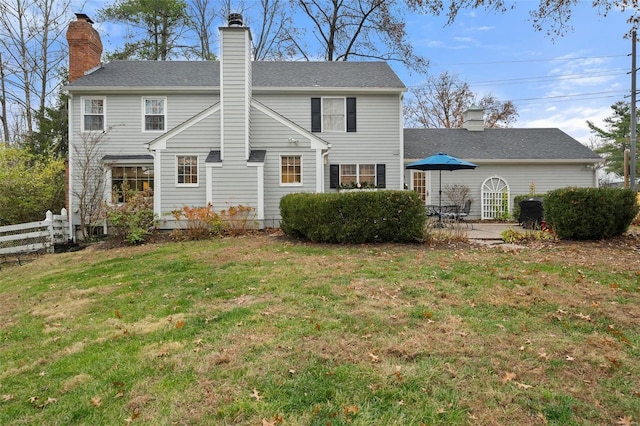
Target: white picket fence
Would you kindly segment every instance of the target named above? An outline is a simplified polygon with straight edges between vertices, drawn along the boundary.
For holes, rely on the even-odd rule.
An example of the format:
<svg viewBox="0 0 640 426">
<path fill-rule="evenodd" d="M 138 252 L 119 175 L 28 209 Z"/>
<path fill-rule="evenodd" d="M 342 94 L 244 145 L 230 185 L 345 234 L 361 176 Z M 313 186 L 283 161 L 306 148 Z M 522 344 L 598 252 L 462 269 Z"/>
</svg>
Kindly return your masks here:
<svg viewBox="0 0 640 426">
<path fill-rule="evenodd" d="M 69 238 L 68 220 L 67 211 L 63 208 L 60 215 L 54 215 L 51 211 L 47 211 L 45 220 L 41 221 L 0 227 L 0 255 L 4 255 L 19 254 L 38 251 L 42 251 L 53 252 L 55 244 L 60 243 L 67 243 Z"/>
</svg>

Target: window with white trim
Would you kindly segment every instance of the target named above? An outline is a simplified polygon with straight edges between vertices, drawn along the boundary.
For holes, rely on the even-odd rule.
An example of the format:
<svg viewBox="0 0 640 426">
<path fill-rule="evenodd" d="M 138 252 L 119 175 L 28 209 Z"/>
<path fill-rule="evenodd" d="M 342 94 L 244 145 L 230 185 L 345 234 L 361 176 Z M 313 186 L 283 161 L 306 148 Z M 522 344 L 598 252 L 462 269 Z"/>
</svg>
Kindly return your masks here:
<svg viewBox="0 0 640 426">
<path fill-rule="evenodd" d="M 346 128 L 346 121 L 345 98 L 322 98 L 322 128 L 324 132 L 344 132 Z"/>
<path fill-rule="evenodd" d="M 186 155 L 184 156 L 176 156 L 176 182 L 177 186 L 198 186 L 198 156 L 192 155 Z"/>
<path fill-rule="evenodd" d="M 302 159 L 300 155 L 284 155 L 280 157 L 280 181 L 281 185 L 302 185 Z"/>
<path fill-rule="evenodd" d="M 356 97 L 323 97 L 321 98 L 311 98 L 311 128 L 312 132 L 356 132 Z"/>
<path fill-rule="evenodd" d="M 121 203 L 125 202 L 131 193 L 153 189 L 154 179 L 154 170 L 152 165 L 128 165 L 124 166 L 111 166 L 111 173 L 112 202 Z"/>
<path fill-rule="evenodd" d="M 386 188 L 386 164 L 329 164 L 329 186 L 334 189 L 367 188 Z"/>
<path fill-rule="evenodd" d="M 420 171 L 412 170 L 412 186 L 413 190 L 419 194 L 421 199 L 426 203 L 427 198 L 426 175 L 426 171 Z"/>
<path fill-rule="evenodd" d="M 375 187 L 376 183 L 376 164 L 340 164 L 340 186 Z"/>
<path fill-rule="evenodd" d="M 166 98 L 143 98 L 144 118 L 144 131 L 166 131 Z"/>
<path fill-rule="evenodd" d="M 105 131 L 105 107 L 106 101 L 104 97 L 82 97 L 82 132 L 99 131 Z"/>
</svg>

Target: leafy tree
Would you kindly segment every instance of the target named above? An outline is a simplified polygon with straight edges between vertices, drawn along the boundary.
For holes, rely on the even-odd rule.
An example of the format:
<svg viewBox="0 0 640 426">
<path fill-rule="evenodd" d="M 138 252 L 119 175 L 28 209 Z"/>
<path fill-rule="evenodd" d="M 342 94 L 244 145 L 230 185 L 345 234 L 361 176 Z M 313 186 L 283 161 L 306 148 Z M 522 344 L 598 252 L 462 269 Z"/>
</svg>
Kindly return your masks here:
<svg viewBox="0 0 640 426">
<path fill-rule="evenodd" d="M 166 60 L 177 54 L 180 49 L 184 49 L 188 46 L 178 44 L 185 30 L 188 21 L 187 4 L 185 0 L 116 0 L 111 5 L 99 11 L 100 19 L 132 25 L 134 31 L 126 36 L 128 40 L 121 49 L 111 54 L 111 59 L 131 59 Z"/>
<path fill-rule="evenodd" d="M 65 204 L 65 188 L 64 159 L 46 160 L 34 158 L 27 150 L 8 146 L 8 144 L 0 144 L 0 225 L 5 225 L 44 220 L 46 211 L 59 212 Z"/>
<path fill-rule="evenodd" d="M 602 155 L 605 159 L 605 169 L 607 172 L 614 173 L 620 176 L 624 176 L 624 151 L 630 147 L 630 142 L 629 138 L 631 121 L 630 118 L 630 103 L 619 101 L 611 106 L 613 114 L 603 120 L 605 124 L 604 129 L 597 126 L 591 121 L 586 121 L 593 134 L 602 142 L 593 150 Z M 640 126 L 637 131 L 640 135 Z M 635 169 L 638 170 L 638 165 Z"/>
<path fill-rule="evenodd" d="M 412 97 L 408 98 L 404 108 L 407 127 L 424 128 L 461 128 L 463 123 L 463 113 L 474 104 L 485 110 L 485 128 L 507 127 L 515 121 L 518 114 L 515 105 L 510 101 L 501 102 L 490 93 L 480 98 L 472 92 L 468 84 L 460 79 L 457 75 L 445 72 L 436 77 L 431 75 L 424 85 L 411 89 Z"/>
<path fill-rule="evenodd" d="M 41 159 L 53 158 L 62 159 L 66 158 L 68 151 L 68 95 L 60 91 L 55 107 L 45 107 L 44 111 L 38 111 L 35 116 L 37 125 L 37 130 L 25 137 L 24 141 L 21 145 L 35 156 Z"/>
</svg>

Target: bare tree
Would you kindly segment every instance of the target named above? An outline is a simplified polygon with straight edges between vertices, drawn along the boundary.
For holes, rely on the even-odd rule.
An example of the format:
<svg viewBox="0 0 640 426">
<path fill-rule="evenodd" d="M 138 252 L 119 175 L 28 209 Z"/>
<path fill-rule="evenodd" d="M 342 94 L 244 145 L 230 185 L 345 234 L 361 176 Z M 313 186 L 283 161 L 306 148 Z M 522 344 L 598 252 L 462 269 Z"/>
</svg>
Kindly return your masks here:
<svg viewBox="0 0 640 426">
<path fill-rule="evenodd" d="M 517 120 L 518 114 L 517 109 L 512 101 L 499 101 L 494 95 L 489 93 L 478 100 L 476 96 L 474 103 L 484 110 L 484 119 L 486 128 L 492 128 L 509 127 Z"/>
<path fill-rule="evenodd" d="M 294 0 L 304 15 L 311 20 L 311 30 L 318 46 L 317 51 L 309 50 L 299 41 L 295 41 L 302 56 L 306 58 L 313 58 L 319 55 L 328 61 L 345 61 L 357 58 L 367 58 L 401 62 L 413 70 L 425 71 L 429 62 L 414 54 L 412 44 L 408 41 L 403 18 L 413 9 L 401 0 Z"/>
<path fill-rule="evenodd" d="M 65 17 L 68 11 L 69 0 L 8 0 L 0 3 L 0 48 L 3 52 L 2 72 L 3 100 L 10 105 L 3 111 L 3 118 L 8 120 L 8 112 L 11 106 L 18 106 L 26 127 L 21 132 L 31 133 L 34 129 L 34 117 L 36 112 L 42 112 L 60 85 L 59 68 L 66 58 L 66 51 L 61 41 L 66 22 Z"/>
<path fill-rule="evenodd" d="M 106 132 L 79 133 L 80 143 L 73 145 L 74 168 L 70 177 L 71 194 L 78 203 L 78 209 L 82 238 L 85 239 L 93 230 L 104 217 L 103 206 L 104 208 L 105 180 L 105 173 L 101 161 L 103 154 L 101 145 L 107 134 Z"/>
<path fill-rule="evenodd" d="M 429 77 L 424 85 L 411 89 L 411 96 L 407 100 L 404 108 L 406 125 L 410 127 L 421 128 L 460 128 L 464 120 L 463 113 L 469 108 L 474 105 L 481 107 L 485 110 L 485 127 L 507 127 L 515 121 L 518 114 L 515 105 L 510 101 L 502 102 L 489 93 L 480 98 L 472 92 L 468 84 L 460 79 L 457 75 L 445 72 L 436 77 Z"/>
<path fill-rule="evenodd" d="M 255 60 L 281 60 L 293 58 L 298 50 L 296 45 L 293 41 L 301 32 L 293 27 L 293 22 L 290 11 L 286 10 L 286 5 L 285 0 L 261 0 L 260 3 L 259 23 L 255 26 L 255 31 L 253 41 L 254 48 L 253 52 Z"/>
<path fill-rule="evenodd" d="M 198 40 L 198 46 L 194 49 L 197 57 L 206 60 L 215 60 L 216 57 L 212 49 L 211 45 L 214 38 L 214 23 L 218 17 L 217 9 L 211 0 L 191 0 L 188 9 L 189 20 L 188 24 L 195 33 Z"/>
<path fill-rule="evenodd" d="M 412 97 L 408 99 L 405 105 L 405 119 L 407 127 L 426 128 L 459 128 L 462 124 L 464 111 L 473 103 L 474 95 L 467 83 L 460 80 L 458 76 L 444 72 L 437 77 L 431 76 L 424 85 L 411 89 Z"/>
<path fill-rule="evenodd" d="M 9 124 L 7 104 L 6 76 L 5 69 L 5 65 L 3 61 L 1 51 L 0 54 L 0 121 L 2 124 L 2 129 L 3 141 L 9 143 Z"/>
</svg>

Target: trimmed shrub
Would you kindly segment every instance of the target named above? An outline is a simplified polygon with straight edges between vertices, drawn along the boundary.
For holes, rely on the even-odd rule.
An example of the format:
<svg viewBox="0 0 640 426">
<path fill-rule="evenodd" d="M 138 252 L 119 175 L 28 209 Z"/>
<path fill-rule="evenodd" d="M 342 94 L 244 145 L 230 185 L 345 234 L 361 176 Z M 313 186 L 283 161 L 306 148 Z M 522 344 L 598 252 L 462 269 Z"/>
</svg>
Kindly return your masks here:
<svg viewBox="0 0 640 426">
<path fill-rule="evenodd" d="M 426 216 L 424 205 L 418 194 L 413 191 L 400 191 L 384 190 L 382 191 L 358 191 L 342 193 L 319 194 L 299 193 L 286 195 L 280 200 L 281 228 L 288 236 L 306 239 L 316 242 L 338 243 L 413 242 L 421 240 Z"/>
<path fill-rule="evenodd" d="M 635 192 L 628 189 L 604 188 L 577 188 L 573 187 L 554 190 L 547 193 L 544 203 L 545 219 L 560 239 L 592 240 L 609 238 L 623 234 L 629 227 L 633 219 L 637 214 L 639 209 Z"/>
</svg>

